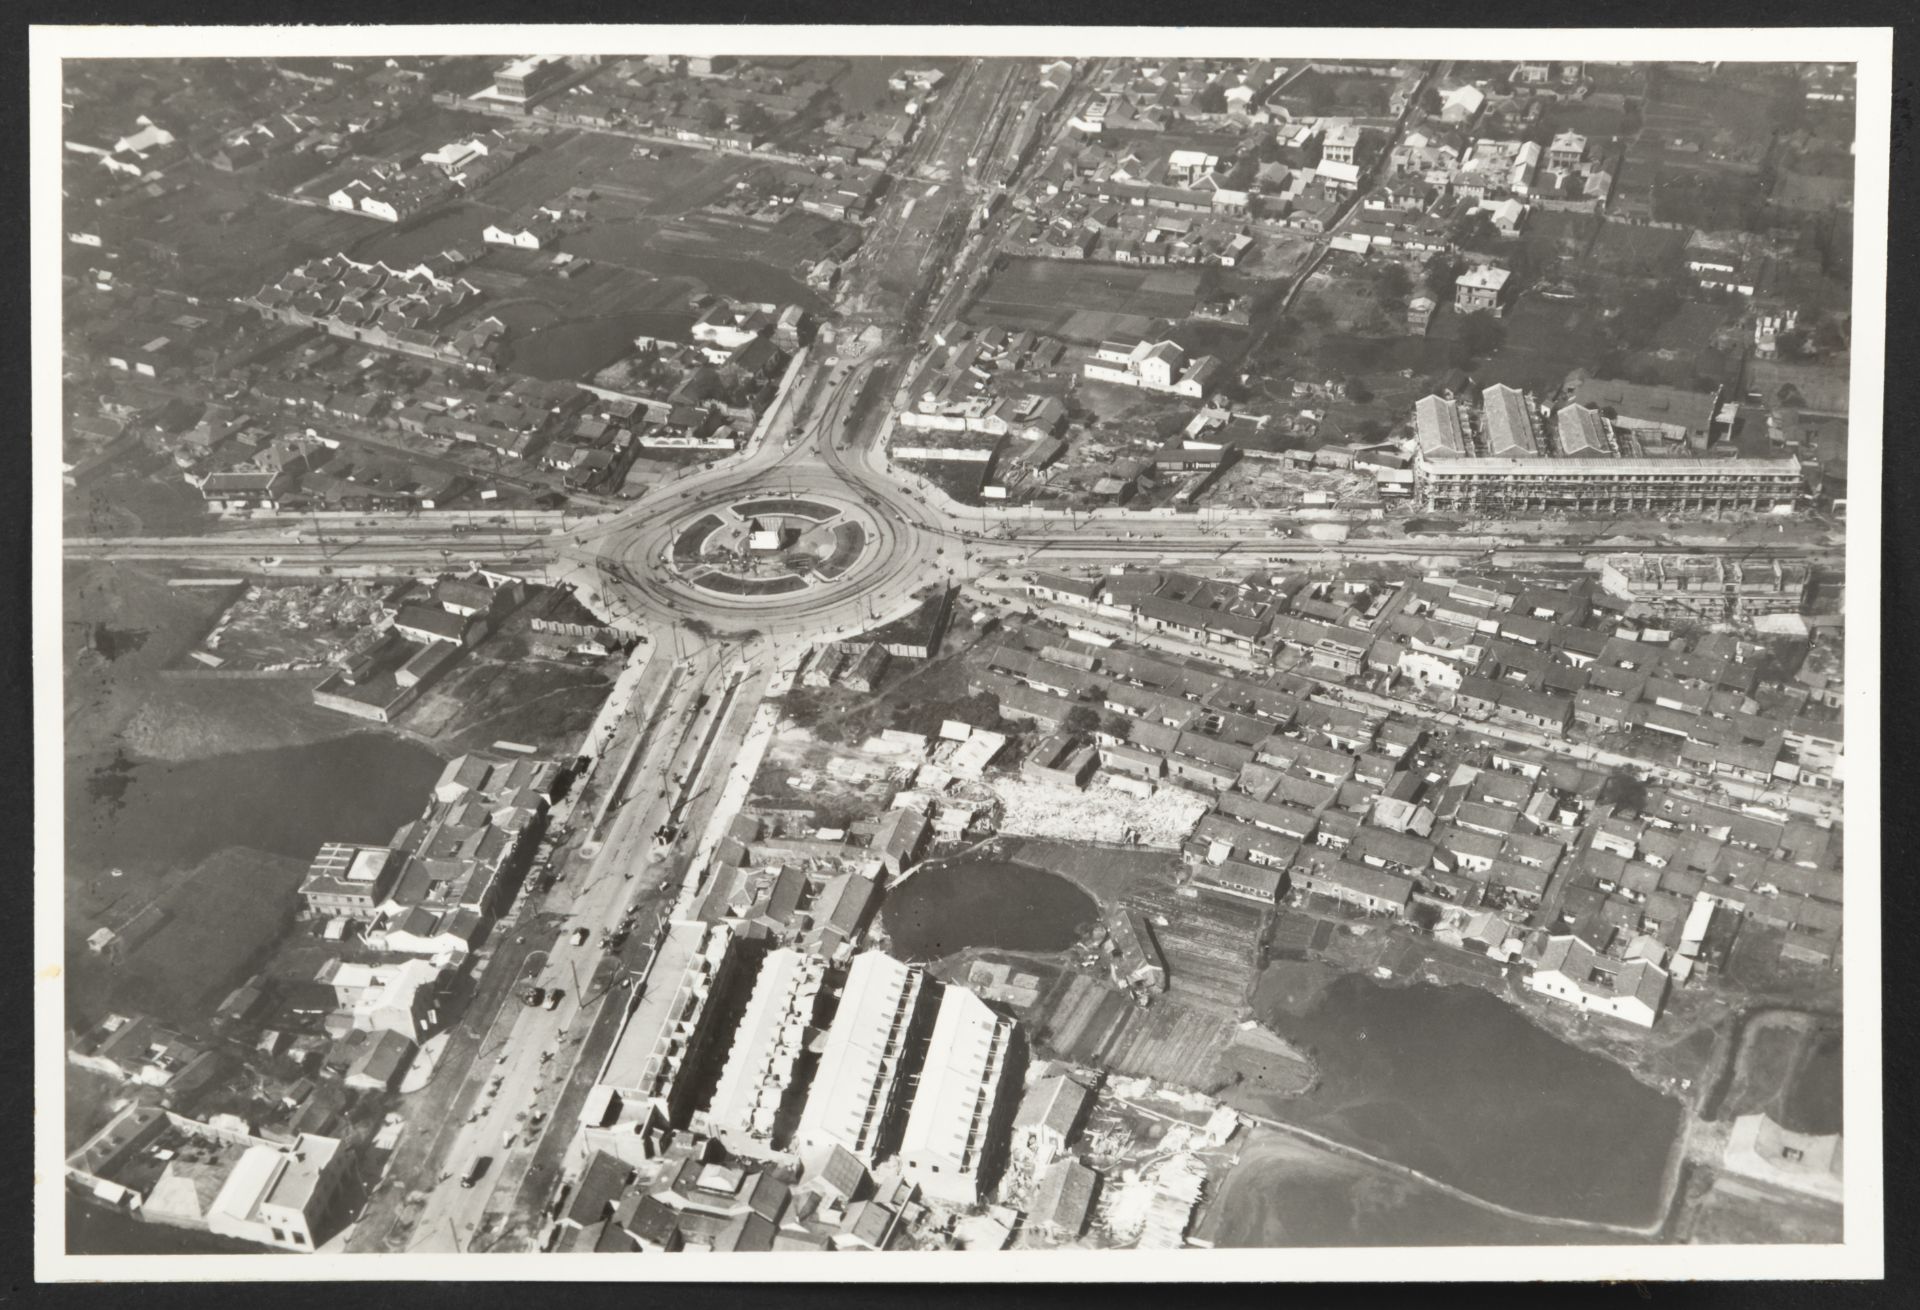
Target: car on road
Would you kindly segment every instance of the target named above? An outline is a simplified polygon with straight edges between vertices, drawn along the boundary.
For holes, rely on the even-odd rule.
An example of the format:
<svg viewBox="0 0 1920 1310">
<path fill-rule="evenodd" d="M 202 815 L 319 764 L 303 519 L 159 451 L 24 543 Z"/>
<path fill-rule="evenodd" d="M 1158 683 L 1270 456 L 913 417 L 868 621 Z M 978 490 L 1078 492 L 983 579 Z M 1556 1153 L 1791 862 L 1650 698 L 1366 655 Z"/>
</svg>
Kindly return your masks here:
<svg viewBox="0 0 1920 1310">
<path fill-rule="evenodd" d="M 477 1156 L 470 1162 L 467 1169 L 461 1178 L 461 1187 L 470 1189 L 484 1175 L 491 1164 L 491 1156 Z"/>
<path fill-rule="evenodd" d="M 590 933 L 588 928 L 583 925 L 574 929 L 571 935 L 571 941 L 574 946 L 581 946 L 589 939 Z"/>
<path fill-rule="evenodd" d="M 557 1008 L 564 995 L 563 989 L 555 988 L 547 993 L 544 1009 L 553 1010 Z"/>
</svg>

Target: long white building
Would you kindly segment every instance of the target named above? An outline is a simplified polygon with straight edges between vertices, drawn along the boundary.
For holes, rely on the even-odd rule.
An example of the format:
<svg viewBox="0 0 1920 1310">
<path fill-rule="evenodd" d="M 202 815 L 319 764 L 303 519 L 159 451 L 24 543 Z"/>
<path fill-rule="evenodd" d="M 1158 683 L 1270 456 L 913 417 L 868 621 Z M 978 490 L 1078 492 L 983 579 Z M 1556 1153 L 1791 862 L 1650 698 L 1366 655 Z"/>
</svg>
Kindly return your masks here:
<svg viewBox="0 0 1920 1310">
<path fill-rule="evenodd" d="M 582 1127 L 587 1148 L 608 1150 L 622 1158 L 657 1121 L 683 1126 L 690 1111 L 695 1082 L 692 1073 L 704 1062 L 716 1035 L 717 996 L 728 987 L 738 961 L 731 929 L 690 920 L 673 922 L 660 943 L 646 988 L 632 1005 L 582 1110 Z"/>
<path fill-rule="evenodd" d="M 998 1015 L 967 988 L 945 986 L 900 1148 L 905 1177 L 919 1185 L 926 1196 L 959 1205 L 979 1204 L 984 1170 L 1001 1135 L 994 1120 L 1002 1097 L 1014 1027 L 1013 1021 Z"/>
<path fill-rule="evenodd" d="M 796 1067 L 818 1012 L 824 988 L 825 959 L 785 948 L 772 950 L 763 962 L 724 1065 L 707 1113 L 708 1130 L 738 1154 L 775 1151 L 776 1119 L 792 1087 Z"/>
<path fill-rule="evenodd" d="M 794 1148 L 809 1173 L 818 1168 L 838 1145 L 872 1168 L 884 1150 L 884 1132 L 902 1094 L 901 1066 L 920 1013 L 924 981 L 921 970 L 878 952 L 866 952 L 854 957 L 794 1139 Z"/>
</svg>

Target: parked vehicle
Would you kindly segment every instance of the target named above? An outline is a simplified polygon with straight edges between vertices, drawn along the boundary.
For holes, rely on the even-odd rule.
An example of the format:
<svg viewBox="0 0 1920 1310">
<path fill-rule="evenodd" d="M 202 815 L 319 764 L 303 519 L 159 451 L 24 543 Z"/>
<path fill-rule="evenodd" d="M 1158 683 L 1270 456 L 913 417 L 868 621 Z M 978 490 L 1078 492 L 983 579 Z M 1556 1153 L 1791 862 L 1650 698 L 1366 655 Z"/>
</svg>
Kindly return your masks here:
<svg viewBox="0 0 1920 1310">
<path fill-rule="evenodd" d="M 564 995 L 564 990 L 555 987 L 547 995 L 544 1008 L 551 1010 L 556 1009 Z"/>
<path fill-rule="evenodd" d="M 582 945 L 589 939 L 590 933 L 588 927 L 582 926 L 576 928 L 571 935 L 572 944 L 576 946 Z"/>
<path fill-rule="evenodd" d="M 468 1167 L 461 1179 L 461 1187 L 466 1188 L 472 1188 L 485 1173 L 491 1164 L 491 1157 L 485 1156 L 477 1156 L 470 1162 Z"/>
</svg>

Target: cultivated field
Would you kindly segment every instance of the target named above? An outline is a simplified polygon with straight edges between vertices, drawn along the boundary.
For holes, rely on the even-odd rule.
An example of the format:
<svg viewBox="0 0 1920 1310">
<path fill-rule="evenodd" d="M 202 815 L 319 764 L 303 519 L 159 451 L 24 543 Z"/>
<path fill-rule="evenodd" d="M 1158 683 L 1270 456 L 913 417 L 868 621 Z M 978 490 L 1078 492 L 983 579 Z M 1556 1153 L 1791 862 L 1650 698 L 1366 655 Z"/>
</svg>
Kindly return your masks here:
<svg viewBox="0 0 1920 1310">
<path fill-rule="evenodd" d="M 1016 258 L 994 273 L 965 316 L 976 325 L 1000 325 L 1012 330 L 1027 329 L 1072 341 L 1094 343 L 1111 336 L 1144 333 L 1153 319 L 1182 319 L 1192 311 L 1202 277 L 1198 271 L 1123 267 L 1108 264 Z"/>
<path fill-rule="evenodd" d="M 1034 1014 L 1042 1047 L 1072 1062 L 1098 1066 L 1120 1075 L 1145 1077 L 1198 1090 L 1211 1086 L 1219 1055 L 1230 1038 L 1233 1023 L 1163 997 L 1142 1011 L 1124 994 L 1081 973 L 1068 974 L 1042 1001 Z"/>
<path fill-rule="evenodd" d="M 1262 910 L 1249 902 L 1244 904 L 1207 894 L 1189 900 L 1164 885 L 1136 897 L 1136 902 L 1153 922 L 1153 933 L 1167 964 L 1170 996 L 1200 1010 L 1223 1016 L 1239 1014 L 1246 1002 L 1257 973 Z"/>
</svg>

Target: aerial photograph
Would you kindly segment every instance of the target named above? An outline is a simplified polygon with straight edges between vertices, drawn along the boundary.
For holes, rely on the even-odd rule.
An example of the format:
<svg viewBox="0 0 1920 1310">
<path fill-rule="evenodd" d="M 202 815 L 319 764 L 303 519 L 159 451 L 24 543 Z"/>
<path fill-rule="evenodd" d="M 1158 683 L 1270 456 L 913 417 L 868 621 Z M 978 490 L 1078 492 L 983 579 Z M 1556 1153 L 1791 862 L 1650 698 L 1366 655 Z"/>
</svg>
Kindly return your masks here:
<svg viewBox="0 0 1920 1310">
<path fill-rule="evenodd" d="M 1611 61 L 1377 57 L 1275 41 L 1266 57 L 534 53 L 64 58 L 59 76 L 57 333 L 60 479 L 55 707 L 65 859 L 38 909 L 58 923 L 63 1135 L 47 1193 L 71 1256 L 276 1257 L 433 1256 L 1838 1245 L 1848 1237 L 1843 1065 L 1848 943 L 1845 853 L 1847 540 L 1857 73 L 1853 63 Z M 595 1277 L 690 1277 L 674 1259 L 594 1263 Z"/>
</svg>

